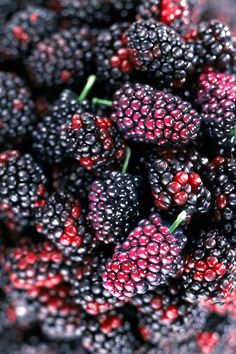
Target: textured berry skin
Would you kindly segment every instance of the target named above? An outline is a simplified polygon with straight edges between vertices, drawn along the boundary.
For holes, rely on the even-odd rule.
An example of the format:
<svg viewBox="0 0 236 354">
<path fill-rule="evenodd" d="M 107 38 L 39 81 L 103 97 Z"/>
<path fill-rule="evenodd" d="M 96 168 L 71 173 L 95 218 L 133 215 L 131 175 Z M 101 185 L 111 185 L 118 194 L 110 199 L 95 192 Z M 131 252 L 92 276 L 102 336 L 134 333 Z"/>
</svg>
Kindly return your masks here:
<svg viewBox="0 0 236 354">
<path fill-rule="evenodd" d="M 234 76 L 230 74 L 210 72 L 210 73 L 200 75 L 197 93 L 197 104 L 198 104 L 202 114 L 202 118 L 203 126 L 207 134 L 220 146 L 236 146 L 236 140 L 234 136 L 234 131 L 236 124 L 235 108 L 236 96 L 236 82 Z"/>
<path fill-rule="evenodd" d="M 90 255 L 95 245 L 92 235 L 88 232 L 80 201 L 70 195 L 63 192 L 56 193 L 53 193 L 47 200 L 43 208 L 39 208 L 36 217 L 37 224 L 36 227 L 37 231 L 46 235 L 48 239 L 56 245 L 67 256 L 76 261 L 81 261 L 84 256 Z"/>
<path fill-rule="evenodd" d="M 124 303 L 111 295 L 108 290 L 104 289 L 102 285 L 102 274 L 105 270 L 106 258 L 103 253 L 99 257 L 95 257 L 87 261 L 88 265 L 83 263 L 82 271 L 83 275 L 81 277 L 81 266 L 73 269 L 74 276 L 72 285 L 73 293 L 72 293 L 76 303 L 80 305 L 88 314 L 92 315 L 96 315 L 113 310 L 116 307 L 121 307 Z"/>
<path fill-rule="evenodd" d="M 115 243 L 123 241 L 127 234 L 127 232 L 135 221 L 136 221 L 139 214 L 139 198 L 138 189 L 140 186 L 140 179 L 129 174 L 124 174 L 114 171 L 106 171 L 104 174 L 102 179 L 96 180 L 91 185 L 88 200 L 89 198 L 89 208 L 88 219 L 95 232 L 97 239 L 105 243 Z"/>
<path fill-rule="evenodd" d="M 7 142 L 11 139 L 22 138 L 30 131 L 37 118 L 33 101 L 32 102 L 31 94 L 23 79 L 22 79 L 15 74 L 14 73 L 0 72 L 0 128 L 1 134 L 0 139 L 0 143 Z"/>
<path fill-rule="evenodd" d="M 34 129 L 32 134 L 33 140 L 33 148 L 37 155 L 39 159 L 50 164 L 60 164 L 70 157 L 67 149 L 66 136 L 67 138 L 66 130 L 71 118 L 75 112 L 81 112 L 88 107 L 82 103 L 79 103 L 77 94 L 70 90 L 66 89 L 60 95 L 58 99 L 54 104 L 51 109 L 50 115 L 44 118 L 37 125 L 35 131 Z"/>
<path fill-rule="evenodd" d="M 87 31 L 79 30 L 76 28 L 72 28 L 68 30 L 62 30 L 48 37 L 42 41 L 38 42 L 31 54 L 26 61 L 26 65 L 31 79 L 35 85 L 39 87 L 58 88 L 65 86 L 67 87 L 80 82 L 81 78 L 86 76 L 89 70 L 92 56 L 91 48 L 90 35 Z"/>
<path fill-rule="evenodd" d="M 119 88 L 124 82 L 129 81 L 132 75 L 131 75 L 135 67 L 129 57 L 129 52 L 125 43 L 123 34 L 129 27 L 129 23 L 124 23 L 115 23 L 108 29 L 101 31 L 98 37 L 95 49 L 96 69 L 96 73 L 98 78 L 101 82 L 105 83 L 105 88 L 109 90 L 110 89 Z"/>
<path fill-rule="evenodd" d="M 190 141 L 196 139 L 200 126 L 201 119 L 196 110 L 192 108 L 191 104 L 172 94 L 164 91 L 156 91 L 151 87 L 146 85 L 136 84 L 132 85 L 127 83 L 119 90 L 115 91 L 113 104 L 114 112 L 111 116 L 111 119 L 116 122 L 118 129 L 121 131 L 125 138 L 137 142 L 151 143 L 160 146 L 184 145 Z"/>
<path fill-rule="evenodd" d="M 0 209 L 4 216 L 8 229 L 20 229 L 26 227 L 28 227 L 34 223 L 34 218 L 36 209 L 45 204 L 46 190 L 46 185 L 47 181 L 43 171 L 39 165 L 35 162 L 30 154 L 19 155 L 21 154 L 15 150 L 10 150 L 0 153 Z"/>
<path fill-rule="evenodd" d="M 206 180 L 208 184 L 212 194 L 212 198 L 213 210 L 212 215 L 215 222 L 220 225 L 226 237 L 232 242 L 236 242 L 236 159 L 232 158 L 225 158 L 222 156 L 218 156 L 207 166 L 206 175 Z"/>
<path fill-rule="evenodd" d="M 49 10 L 36 6 L 29 5 L 25 9 L 17 11 L 4 26 L 3 35 L 0 48 L 4 55 L 8 59 L 14 59 L 25 58 L 30 52 L 33 46 L 37 44 L 41 40 L 49 35 L 56 30 L 56 17 L 55 13 Z"/>
<path fill-rule="evenodd" d="M 181 36 L 173 29 L 160 22 L 151 19 L 149 20 L 140 20 L 133 23 L 128 30 L 125 35 L 130 54 L 131 57 L 137 70 L 146 73 L 160 85 L 167 84 L 165 85 L 182 86 L 186 80 L 188 74 L 193 70 L 195 62 L 194 52 L 192 46 L 186 44 Z"/>
<path fill-rule="evenodd" d="M 154 212 L 146 219 L 140 221 L 138 225 L 129 235 L 126 240 L 122 245 L 118 245 L 115 250 L 111 260 L 107 261 L 106 270 L 103 274 L 103 286 L 110 291 L 112 295 L 121 299 L 134 296 L 137 294 L 143 294 L 154 287 L 165 283 L 169 276 L 175 275 L 182 266 L 182 257 L 181 253 L 186 243 L 186 239 L 181 230 L 176 230 L 172 235 L 167 226 L 164 226 L 159 215 Z"/>
<path fill-rule="evenodd" d="M 186 256 L 186 261 L 183 274 L 183 284 L 185 291 L 185 297 L 188 301 L 193 302 L 203 300 L 207 300 L 216 303 L 224 302 L 225 299 L 233 286 L 233 280 L 235 269 L 235 254 L 225 236 L 216 231 L 201 231 L 199 235 L 193 240 L 188 253 Z"/>
<path fill-rule="evenodd" d="M 117 16 L 120 18 L 125 19 L 129 19 L 133 20 L 137 12 L 137 8 L 140 2 L 140 0 L 111 0 L 112 5 L 117 12 Z"/>
<path fill-rule="evenodd" d="M 193 45 L 195 54 L 198 59 L 198 64 L 202 66 L 203 65 L 212 66 L 220 70 L 224 70 L 229 68 L 235 64 L 235 45 L 233 37 L 228 26 L 221 22 L 217 20 L 212 20 L 208 22 L 202 22 L 198 25 L 196 29 L 186 35 L 188 41 L 188 38 Z"/>
<path fill-rule="evenodd" d="M 122 318 L 121 314 L 110 312 L 112 313 L 101 315 L 88 321 L 87 325 L 87 329 L 82 339 L 82 344 L 84 348 L 88 350 L 89 353 L 116 354 L 122 353 L 123 354 L 133 354 L 134 344 L 135 340 L 131 331 L 130 324 Z"/>
<path fill-rule="evenodd" d="M 186 221 L 195 213 L 205 213 L 210 209 L 211 194 L 204 183 L 201 176 L 201 168 L 204 164 L 204 162 L 201 163 L 201 156 L 194 149 L 185 151 L 186 149 L 181 153 L 174 151 L 168 150 L 159 158 L 155 159 L 150 168 L 148 177 L 150 183 L 155 205 L 159 211 L 167 212 L 171 215 L 176 217 L 182 210 L 186 210 L 188 217 Z"/>
<path fill-rule="evenodd" d="M 68 136 L 67 140 L 68 144 L 68 148 L 71 152 L 74 158 L 79 161 L 82 166 L 88 169 L 93 169 L 101 166 L 105 166 L 122 160 L 125 155 L 125 146 L 111 119 L 100 117 L 88 112 L 81 113 L 79 112 L 72 116 L 71 121 L 68 127 Z"/>
</svg>

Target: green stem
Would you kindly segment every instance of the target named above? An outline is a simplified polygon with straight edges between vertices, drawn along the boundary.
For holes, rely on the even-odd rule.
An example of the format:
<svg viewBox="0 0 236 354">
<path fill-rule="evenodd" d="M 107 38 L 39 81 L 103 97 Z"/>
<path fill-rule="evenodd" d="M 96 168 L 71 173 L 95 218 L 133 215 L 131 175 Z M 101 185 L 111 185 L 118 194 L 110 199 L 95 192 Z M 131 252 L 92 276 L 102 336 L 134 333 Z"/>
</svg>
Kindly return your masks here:
<svg viewBox="0 0 236 354">
<path fill-rule="evenodd" d="M 114 103 L 110 100 L 97 98 L 98 97 L 94 97 L 92 101 L 93 104 L 102 105 L 110 106 L 110 108 L 113 104 Z"/>
<path fill-rule="evenodd" d="M 182 211 L 177 217 L 173 224 L 169 227 L 170 232 L 173 233 L 176 229 L 183 221 L 184 220 L 185 220 L 187 215 L 186 211 Z"/>
<path fill-rule="evenodd" d="M 126 155 L 124 163 L 122 169 L 122 171 L 121 171 L 123 174 L 127 172 L 128 167 L 131 156 L 131 150 L 127 145 L 126 150 Z"/>
<path fill-rule="evenodd" d="M 233 135 L 236 140 L 236 128 L 234 128 L 233 131 Z"/>
<path fill-rule="evenodd" d="M 96 80 L 96 76 L 94 75 L 90 75 L 88 78 L 87 82 L 80 95 L 78 99 L 80 102 L 86 99 Z"/>
</svg>

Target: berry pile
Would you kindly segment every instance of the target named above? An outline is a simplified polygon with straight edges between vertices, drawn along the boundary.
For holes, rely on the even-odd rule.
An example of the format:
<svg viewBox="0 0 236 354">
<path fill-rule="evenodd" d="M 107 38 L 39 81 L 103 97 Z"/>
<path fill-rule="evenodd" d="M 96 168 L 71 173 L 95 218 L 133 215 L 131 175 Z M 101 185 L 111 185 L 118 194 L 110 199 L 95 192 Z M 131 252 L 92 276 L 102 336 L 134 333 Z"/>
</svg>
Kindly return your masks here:
<svg viewBox="0 0 236 354">
<path fill-rule="evenodd" d="M 0 307 L 0 354 L 235 354 L 236 350 L 236 42 L 235 0 L 216 1 L 210 0 L 0 0 Z"/>
</svg>

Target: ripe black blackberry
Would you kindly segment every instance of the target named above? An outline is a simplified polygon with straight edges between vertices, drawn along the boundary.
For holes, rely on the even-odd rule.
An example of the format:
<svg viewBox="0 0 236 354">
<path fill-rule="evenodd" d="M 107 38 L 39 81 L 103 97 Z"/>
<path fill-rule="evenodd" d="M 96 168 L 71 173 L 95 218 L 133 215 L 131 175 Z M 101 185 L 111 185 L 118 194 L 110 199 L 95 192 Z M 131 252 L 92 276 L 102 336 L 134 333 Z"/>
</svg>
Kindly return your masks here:
<svg viewBox="0 0 236 354">
<path fill-rule="evenodd" d="M 34 218 L 36 209 L 45 203 L 46 191 L 46 185 L 47 181 L 43 171 L 39 165 L 35 162 L 30 154 L 19 155 L 21 154 L 15 150 L 11 150 L 0 153 L 0 209 L 4 216 L 7 227 L 11 229 L 20 229 L 34 225 Z"/>
<path fill-rule="evenodd" d="M 32 100 L 30 91 L 23 80 L 14 73 L 6 72 L 0 72 L 0 131 L 1 129 L 0 143 L 7 143 L 11 140 L 25 137 L 27 133 L 31 131 L 33 125 L 37 119 L 34 104 Z"/>
<path fill-rule="evenodd" d="M 235 42 L 233 37 L 228 26 L 221 22 L 217 20 L 211 20 L 207 22 L 202 22 L 198 25 L 196 29 L 186 35 L 187 42 L 192 43 L 194 50 L 195 55 L 198 60 L 198 65 L 202 66 L 205 65 L 214 67 L 220 70 L 225 70 L 230 68 L 234 65 L 236 61 L 235 50 Z"/>
<path fill-rule="evenodd" d="M 188 75 L 193 69 L 196 60 L 194 54 L 193 49 L 190 45 L 186 44 L 182 37 L 173 29 L 160 22 L 151 19 L 149 20 L 141 20 L 134 22 L 126 32 L 125 35 L 130 56 L 132 59 L 137 70 L 147 73 L 154 81 L 160 85 L 182 86 L 185 82 Z"/>
<path fill-rule="evenodd" d="M 111 165 L 112 163 L 121 161 L 124 157 L 125 153 L 125 146 L 121 137 L 113 123 L 109 118 L 100 117 L 88 112 L 83 113 L 79 112 L 74 114 L 68 127 L 68 135 L 67 140 L 68 144 L 68 148 L 74 158 L 79 161 L 81 165 L 88 169 L 94 169 L 103 166 Z"/>
<path fill-rule="evenodd" d="M 114 171 L 107 171 L 103 174 L 102 178 L 93 182 L 90 188 L 89 199 L 89 208 L 88 219 L 95 232 L 97 239 L 105 243 L 116 243 L 124 241 L 128 231 L 136 221 L 139 214 L 140 205 L 139 200 L 139 194 L 138 190 L 140 187 L 141 182 L 139 178 L 126 173 L 125 174 Z"/>
<path fill-rule="evenodd" d="M 123 319 L 121 315 L 117 313 L 113 312 L 108 314 L 104 314 L 92 319 L 87 322 L 87 328 L 84 335 L 82 339 L 82 344 L 85 349 L 90 353 L 115 354 L 132 354 L 134 349 L 135 340 L 133 335 L 131 331 L 131 327 L 129 323 Z"/>
<path fill-rule="evenodd" d="M 133 20 L 137 12 L 137 8 L 139 4 L 140 0 L 111 0 L 111 3 L 113 7 L 117 13 L 117 17 L 128 20 Z"/>
<path fill-rule="evenodd" d="M 207 183 L 212 195 L 212 203 L 213 208 L 212 212 L 213 220 L 221 227 L 223 231 L 225 236 L 232 242 L 236 242 L 236 159 L 232 158 L 226 158 L 222 156 L 218 156 L 208 165 L 206 170 L 205 177 Z"/>
<path fill-rule="evenodd" d="M 96 315 L 113 310 L 116 307 L 121 307 L 124 303 L 111 295 L 108 290 L 104 289 L 102 283 L 102 274 L 105 270 L 106 259 L 103 253 L 93 258 L 89 262 L 89 266 L 85 265 L 82 277 L 81 279 L 81 272 L 80 268 L 73 268 L 74 278 L 73 276 L 72 291 L 73 297 L 76 303 L 82 307 L 88 314 L 92 315 Z"/>
<path fill-rule="evenodd" d="M 158 210 L 167 212 L 175 218 L 183 208 L 189 217 L 185 220 L 189 222 L 191 217 L 194 213 L 202 214 L 203 213 L 207 213 L 210 207 L 211 199 L 211 194 L 204 183 L 201 174 L 201 169 L 205 164 L 207 159 L 202 158 L 200 154 L 194 149 L 185 149 L 181 152 L 169 150 L 163 153 L 160 157 L 155 159 L 149 170 L 149 182 L 151 186 L 154 203 Z"/>
<path fill-rule="evenodd" d="M 22 59 L 26 57 L 30 52 L 33 46 L 56 30 L 56 16 L 54 12 L 47 9 L 31 5 L 29 5 L 24 9 L 14 13 L 12 17 L 7 22 L 4 27 L 2 40 L 1 42 L 0 49 L 3 53 L 6 59 Z"/>
<path fill-rule="evenodd" d="M 221 147 L 231 147 L 236 146 L 236 132 L 235 128 L 236 124 L 235 106 L 236 100 L 236 83 L 235 78 L 233 75 L 226 73 L 209 72 L 200 76 L 197 91 L 197 99 L 196 101 L 202 114 L 202 121 L 204 130 L 208 136 L 212 138 L 215 143 Z"/>
<path fill-rule="evenodd" d="M 92 251 L 96 245 L 92 236 L 88 230 L 80 200 L 70 195 L 63 192 L 56 192 L 51 194 L 43 207 L 38 209 L 36 216 L 36 227 L 37 231 L 42 233 L 61 250 L 66 255 L 76 261 L 81 261 L 86 256 L 92 253 Z"/>
<path fill-rule="evenodd" d="M 235 262 L 235 253 L 224 235 L 216 231 L 208 230 L 210 231 L 201 231 L 191 243 L 186 257 L 186 261 L 182 277 L 183 277 L 184 297 L 190 302 L 205 300 L 215 303 L 224 303 L 227 296 L 233 287 L 233 280 L 236 267 Z"/>
<path fill-rule="evenodd" d="M 108 29 L 101 31 L 98 36 L 96 45 L 95 49 L 96 71 L 97 76 L 100 81 L 105 84 L 105 88 L 110 89 L 118 88 L 123 83 L 130 80 L 134 68 L 133 64 L 130 60 L 128 50 L 123 37 L 124 32 L 130 27 L 129 23 L 115 23 Z"/>
<path fill-rule="evenodd" d="M 72 28 L 68 30 L 62 30 L 39 42 L 37 44 L 31 54 L 26 61 L 27 70 L 32 81 L 37 87 L 59 88 L 63 86 L 67 86 L 76 85 L 82 78 L 86 76 L 89 71 L 92 57 L 92 52 L 91 48 L 90 35 L 89 31 L 83 29 L 79 30 L 76 28 Z"/>
<path fill-rule="evenodd" d="M 157 91 L 148 85 L 127 83 L 115 92 L 113 104 L 114 113 L 112 113 L 111 118 L 117 125 L 118 129 L 122 132 L 125 139 L 129 139 L 135 142 L 141 142 L 154 144 L 160 146 L 168 146 L 185 145 L 190 141 L 196 139 L 200 128 L 201 117 L 189 102 L 182 100 L 179 96 L 175 96 L 167 91 Z"/>
</svg>

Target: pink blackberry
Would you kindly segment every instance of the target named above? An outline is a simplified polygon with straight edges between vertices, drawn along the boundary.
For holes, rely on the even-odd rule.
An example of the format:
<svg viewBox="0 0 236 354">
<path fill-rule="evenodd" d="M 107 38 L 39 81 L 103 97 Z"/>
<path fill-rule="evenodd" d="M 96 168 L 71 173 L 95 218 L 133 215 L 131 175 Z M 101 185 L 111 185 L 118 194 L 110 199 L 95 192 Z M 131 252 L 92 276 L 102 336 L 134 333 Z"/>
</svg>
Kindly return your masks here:
<svg viewBox="0 0 236 354">
<path fill-rule="evenodd" d="M 172 233 L 169 228 L 163 224 L 162 220 L 158 214 L 153 213 L 146 219 L 140 221 L 138 225 L 129 235 L 122 245 L 117 245 L 111 260 L 107 261 L 106 270 L 103 274 L 103 286 L 110 291 L 112 295 L 121 299 L 134 296 L 137 294 L 143 294 L 158 285 L 164 284 L 170 276 L 175 275 L 181 267 L 183 258 L 181 254 L 186 242 L 186 238 L 180 229 Z"/>
<path fill-rule="evenodd" d="M 92 183 L 88 197 L 89 201 L 89 208 L 88 219 L 95 232 L 97 239 L 105 243 L 117 243 L 123 241 L 128 231 L 132 226 L 132 225 L 137 219 L 140 207 L 138 190 L 141 182 L 139 178 L 126 173 L 125 174 L 114 171 L 107 171 L 103 174 L 102 179 L 96 180 Z"/>
<path fill-rule="evenodd" d="M 235 254 L 225 236 L 217 231 L 211 230 L 209 231 L 201 231 L 191 243 L 188 253 L 186 254 L 185 265 L 183 273 L 183 284 L 185 291 L 185 298 L 191 302 L 206 300 L 216 303 L 223 302 L 227 295 L 233 287 L 233 280 L 235 269 Z"/>
<path fill-rule="evenodd" d="M 52 242 L 66 255 L 76 261 L 81 261 L 86 256 L 90 254 L 96 245 L 92 236 L 88 230 L 88 227 L 85 220 L 84 210 L 82 208 L 80 200 L 70 195 L 63 192 L 55 192 L 47 198 L 45 205 L 41 208 L 39 208 L 36 217 L 36 230 L 46 235 L 48 239 Z"/>
<path fill-rule="evenodd" d="M 235 109 L 236 95 L 236 82 L 234 76 L 230 74 L 224 73 L 209 72 L 200 76 L 197 92 L 197 103 L 201 111 L 202 119 L 202 123 L 207 135 L 211 137 L 219 146 L 232 146 L 236 145 L 235 129 L 236 123 Z"/>
<path fill-rule="evenodd" d="M 191 104 L 178 97 L 164 91 L 156 91 L 152 88 L 146 85 L 136 84 L 132 85 L 128 83 L 115 92 L 113 106 L 114 112 L 111 116 L 112 120 L 116 122 L 118 129 L 121 131 L 125 138 L 137 142 L 151 143 L 160 146 L 184 145 L 190 141 L 196 139 L 200 126 L 201 119 L 196 110 L 192 108 Z"/>
<path fill-rule="evenodd" d="M 187 77 L 193 70 L 196 60 L 192 46 L 186 43 L 182 37 L 173 29 L 166 25 L 152 19 L 147 20 L 141 20 L 134 22 L 126 32 L 125 36 L 130 55 L 137 70 L 145 73 L 159 85 L 182 86 L 185 82 Z"/>
<path fill-rule="evenodd" d="M 67 136 L 68 148 L 74 158 L 79 161 L 81 165 L 88 169 L 93 169 L 121 161 L 125 155 L 125 146 L 121 137 L 113 123 L 109 118 L 104 118 L 88 112 L 83 113 L 79 112 L 74 114 L 68 127 L 68 138 Z"/>
</svg>

